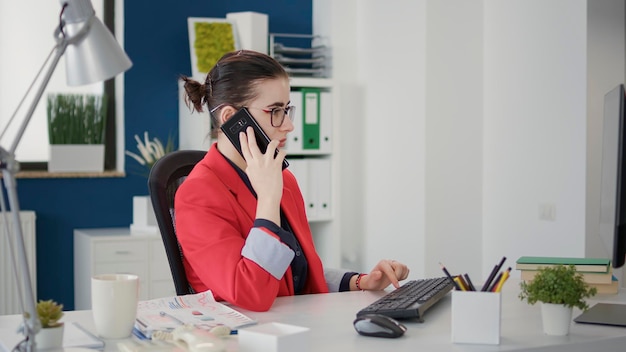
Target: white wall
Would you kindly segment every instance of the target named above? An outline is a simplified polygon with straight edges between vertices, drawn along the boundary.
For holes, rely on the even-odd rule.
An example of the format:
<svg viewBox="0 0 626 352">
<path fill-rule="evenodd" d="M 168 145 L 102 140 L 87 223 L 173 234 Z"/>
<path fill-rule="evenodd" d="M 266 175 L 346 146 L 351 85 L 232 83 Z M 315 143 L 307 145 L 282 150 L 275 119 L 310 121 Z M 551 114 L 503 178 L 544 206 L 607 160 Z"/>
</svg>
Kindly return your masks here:
<svg viewBox="0 0 626 352">
<path fill-rule="evenodd" d="M 359 118 L 363 124 L 362 142 L 363 164 L 362 168 L 363 188 L 363 227 L 364 240 L 363 265 L 369 269 L 380 259 L 393 258 L 405 262 L 417 273 L 424 272 L 425 238 L 425 173 L 424 166 L 426 154 L 425 105 L 426 76 L 425 72 L 426 22 L 425 1 L 397 0 L 392 3 L 374 0 L 358 1 L 357 10 L 357 80 L 361 93 L 361 99 L 358 103 L 362 109 L 362 114 Z"/>
<path fill-rule="evenodd" d="M 484 169 L 483 244 L 484 252 L 483 273 L 487 273 L 501 255 L 507 256 L 511 265 L 520 255 L 584 256 L 585 241 L 585 164 L 586 96 L 586 0 L 512 0 L 508 1 L 485 1 L 484 26 Z M 541 203 L 555 205 L 555 221 L 540 220 L 538 214 Z"/>
<path fill-rule="evenodd" d="M 340 178 L 341 208 L 338 212 L 341 219 L 342 263 L 344 267 L 366 271 L 382 258 L 394 258 L 404 261 L 417 273 L 423 272 L 424 240 L 424 175 L 422 166 L 424 162 L 424 113 L 424 68 L 425 22 L 423 1 L 398 1 L 400 7 L 411 9 L 402 16 L 379 1 L 347 0 L 343 1 L 313 0 L 314 16 L 313 25 L 315 34 L 327 35 L 331 40 L 333 60 L 333 79 L 339 92 L 340 130 L 334 131 L 339 147 Z M 401 192 L 387 192 L 397 184 L 411 184 Z M 413 33 L 409 39 L 397 33 Z M 410 86 L 410 89 L 397 89 L 398 86 Z"/>
<path fill-rule="evenodd" d="M 427 1 L 426 14 L 426 107 L 425 142 L 426 159 L 424 170 L 426 176 L 424 205 L 425 209 L 425 237 L 424 276 L 442 276 L 438 261 L 455 271 L 465 273 L 475 278 L 480 277 L 482 258 L 482 187 L 483 87 L 483 47 L 482 38 L 483 8 L 481 2 L 471 1 Z"/>
<path fill-rule="evenodd" d="M 442 275 L 437 262 L 442 261 L 453 271 L 485 276 L 502 256 L 507 256 L 509 266 L 521 255 L 584 256 L 586 244 L 586 158 L 588 79 L 587 0 L 561 0 L 387 1 L 351 1 L 345 8 L 326 0 L 315 0 L 314 4 L 325 3 L 332 15 L 317 23 L 331 24 L 334 53 L 334 78 L 339 77 L 342 95 L 341 160 L 352 160 L 349 179 L 342 176 L 342 225 L 353 248 L 362 248 L 361 252 L 343 250 L 346 263 L 358 263 L 358 270 L 368 270 L 378 259 L 394 257 L 410 265 L 413 277 Z M 344 59 L 342 49 L 355 45 L 357 55 Z M 356 86 L 343 82 L 356 70 Z M 542 208 L 555 211 L 542 220 Z M 356 16 L 345 15 L 351 5 Z M 342 16 L 341 25 L 333 16 Z"/>
</svg>

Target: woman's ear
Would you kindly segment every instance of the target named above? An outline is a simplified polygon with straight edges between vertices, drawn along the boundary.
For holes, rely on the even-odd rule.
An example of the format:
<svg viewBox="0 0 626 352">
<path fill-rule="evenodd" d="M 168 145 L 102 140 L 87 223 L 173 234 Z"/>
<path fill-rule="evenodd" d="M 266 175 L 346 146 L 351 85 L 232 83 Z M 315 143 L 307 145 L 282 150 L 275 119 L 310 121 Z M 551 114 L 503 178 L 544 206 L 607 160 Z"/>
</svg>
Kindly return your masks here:
<svg viewBox="0 0 626 352">
<path fill-rule="evenodd" d="M 234 107 L 230 106 L 226 106 L 221 109 L 219 118 L 220 122 L 220 125 L 227 121 L 228 119 L 234 115 L 237 111 Z"/>
</svg>

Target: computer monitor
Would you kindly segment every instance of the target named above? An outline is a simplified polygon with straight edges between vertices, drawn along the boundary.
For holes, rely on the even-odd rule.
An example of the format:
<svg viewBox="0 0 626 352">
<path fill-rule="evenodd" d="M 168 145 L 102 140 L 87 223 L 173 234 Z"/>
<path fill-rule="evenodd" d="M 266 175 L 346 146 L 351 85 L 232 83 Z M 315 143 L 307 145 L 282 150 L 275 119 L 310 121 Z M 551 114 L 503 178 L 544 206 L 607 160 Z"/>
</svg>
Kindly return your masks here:
<svg viewBox="0 0 626 352">
<path fill-rule="evenodd" d="M 626 122 L 625 109 L 625 93 L 623 84 L 621 83 L 604 95 L 603 132 L 602 165 L 601 176 L 600 225 L 600 236 L 605 245 L 610 251 L 613 268 L 623 267 L 626 257 L 626 136 L 624 131 Z"/>
<path fill-rule="evenodd" d="M 601 175 L 600 236 L 605 245 L 609 249 L 613 268 L 618 268 L 624 265 L 626 254 L 626 139 L 625 130 L 626 125 L 625 106 L 626 98 L 623 84 L 620 84 L 604 95 L 602 166 Z M 598 303 L 574 319 L 577 323 L 583 323 L 620 326 L 626 326 L 626 305 L 614 303 Z"/>
</svg>

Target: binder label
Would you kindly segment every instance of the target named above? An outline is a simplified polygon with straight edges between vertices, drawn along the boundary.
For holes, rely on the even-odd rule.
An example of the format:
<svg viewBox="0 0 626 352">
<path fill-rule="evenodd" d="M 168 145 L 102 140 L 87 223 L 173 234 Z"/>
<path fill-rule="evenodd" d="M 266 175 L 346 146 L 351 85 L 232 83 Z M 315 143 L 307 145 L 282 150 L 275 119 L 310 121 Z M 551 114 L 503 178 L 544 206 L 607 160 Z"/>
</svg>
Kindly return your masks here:
<svg viewBox="0 0 626 352">
<path fill-rule="evenodd" d="M 308 88 L 302 90 L 304 96 L 303 103 L 304 105 L 303 110 L 304 114 L 303 135 L 303 149 L 307 150 L 319 150 L 320 146 L 320 118 L 319 114 L 320 110 L 320 89 L 312 89 Z"/>
</svg>

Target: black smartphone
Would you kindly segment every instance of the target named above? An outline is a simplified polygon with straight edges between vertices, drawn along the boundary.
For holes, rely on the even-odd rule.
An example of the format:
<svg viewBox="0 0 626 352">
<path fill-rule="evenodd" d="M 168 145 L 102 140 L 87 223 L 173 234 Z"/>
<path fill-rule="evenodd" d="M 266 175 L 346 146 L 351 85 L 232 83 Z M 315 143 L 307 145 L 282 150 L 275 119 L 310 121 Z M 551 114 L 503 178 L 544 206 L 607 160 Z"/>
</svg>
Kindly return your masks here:
<svg viewBox="0 0 626 352">
<path fill-rule="evenodd" d="M 237 112 L 221 126 L 221 129 L 242 156 L 243 156 L 240 143 L 240 132 L 245 132 L 249 125 L 253 128 L 256 138 L 257 145 L 262 153 L 265 153 L 270 142 L 269 138 L 262 129 L 247 109 L 244 107 Z M 283 159 L 282 170 L 289 166 L 288 160 Z M 278 150 L 275 151 L 275 157 L 278 153 Z"/>
</svg>

